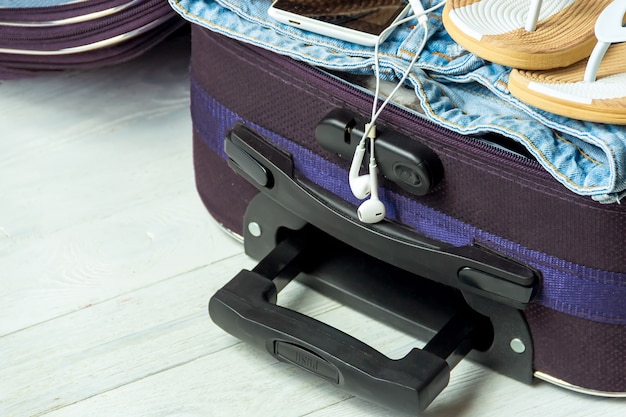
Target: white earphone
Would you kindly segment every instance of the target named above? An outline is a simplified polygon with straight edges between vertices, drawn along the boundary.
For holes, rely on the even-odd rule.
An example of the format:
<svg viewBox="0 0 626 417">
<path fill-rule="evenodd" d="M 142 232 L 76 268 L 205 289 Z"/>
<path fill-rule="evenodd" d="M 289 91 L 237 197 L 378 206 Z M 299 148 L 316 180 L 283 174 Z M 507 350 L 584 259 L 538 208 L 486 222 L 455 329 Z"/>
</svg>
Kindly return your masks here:
<svg viewBox="0 0 626 417">
<path fill-rule="evenodd" d="M 415 18 L 424 29 L 424 39 L 402 78 L 378 110 L 377 107 L 380 82 L 378 55 L 378 43 L 375 47 L 375 66 L 377 81 L 371 121 L 365 127 L 365 132 L 355 151 L 349 173 L 349 185 L 354 196 L 360 200 L 371 197 L 361 204 L 357 210 L 358 219 L 365 223 L 376 223 L 382 221 L 386 215 L 386 209 L 384 203 L 379 199 L 378 190 L 378 171 L 374 151 L 374 143 L 376 136 L 375 122 L 382 111 L 396 92 L 404 83 L 417 59 L 425 47 L 428 29 L 428 13 L 444 5 L 446 0 L 442 1 L 437 5 L 427 10 L 424 9 L 421 0 L 408 0 L 414 15 L 400 21 L 385 30 L 391 30 L 396 26 Z M 369 174 L 359 175 L 365 152 L 368 137 L 370 141 L 370 151 Z"/>
<path fill-rule="evenodd" d="M 364 158 L 366 146 L 366 139 L 369 138 L 372 142 L 376 136 L 376 130 L 373 124 L 370 123 L 365 125 L 365 131 L 363 136 L 355 151 L 352 161 L 349 173 L 349 184 L 352 192 L 355 197 L 362 200 L 368 197 L 371 193 L 372 188 L 371 179 L 372 173 L 362 175 L 358 175 Z M 371 151 L 372 152 L 371 161 L 373 158 L 373 145 Z"/>
<path fill-rule="evenodd" d="M 385 206 L 379 198 L 378 193 L 378 172 L 375 162 L 370 161 L 369 170 L 369 178 L 370 198 L 362 203 L 357 210 L 358 217 L 361 222 L 371 224 L 380 222 L 386 217 L 386 210 Z"/>
<path fill-rule="evenodd" d="M 357 146 L 351 165 L 349 173 L 349 184 L 352 192 L 355 197 L 362 200 L 368 197 L 371 192 L 371 187 L 370 180 L 371 174 L 359 175 L 359 173 L 365 152 L 365 141 L 361 141 L 361 143 Z"/>
</svg>

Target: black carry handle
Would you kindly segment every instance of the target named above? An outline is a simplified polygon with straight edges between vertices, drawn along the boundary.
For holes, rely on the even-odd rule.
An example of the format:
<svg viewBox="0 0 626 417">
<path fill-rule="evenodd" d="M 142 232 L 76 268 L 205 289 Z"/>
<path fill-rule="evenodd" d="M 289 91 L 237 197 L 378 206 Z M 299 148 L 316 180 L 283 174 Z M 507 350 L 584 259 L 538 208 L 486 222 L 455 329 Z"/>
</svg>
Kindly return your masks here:
<svg viewBox="0 0 626 417">
<path fill-rule="evenodd" d="M 229 157 L 229 165 L 266 195 L 281 206 L 310 224 L 364 252 L 428 279 L 485 297 L 518 309 L 524 309 L 537 293 L 541 279 L 541 273 L 537 270 L 479 245 L 454 246 L 431 238 L 391 221 L 385 221 L 372 225 L 365 225 L 356 219 L 354 207 L 304 178 L 295 176 L 291 156 L 265 139 L 261 135 L 241 124 L 236 124 L 225 139 L 225 151 Z"/>
<path fill-rule="evenodd" d="M 315 258 L 320 242 L 309 235 L 289 236 L 283 241 L 251 271 L 243 270 L 232 280 L 212 297 L 209 304 L 209 313 L 214 322 L 233 335 L 246 342 L 266 350 L 279 360 L 291 363 L 334 383 L 354 395 L 365 398 L 390 408 L 414 414 L 425 409 L 448 384 L 450 371 L 472 348 L 475 329 L 462 313 L 456 314 L 422 350 L 415 348 L 400 360 L 392 360 L 360 341 L 330 326 L 292 310 L 276 305 L 277 293 L 292 279 L 309 266 L 311 259 Z"/>
</svg>

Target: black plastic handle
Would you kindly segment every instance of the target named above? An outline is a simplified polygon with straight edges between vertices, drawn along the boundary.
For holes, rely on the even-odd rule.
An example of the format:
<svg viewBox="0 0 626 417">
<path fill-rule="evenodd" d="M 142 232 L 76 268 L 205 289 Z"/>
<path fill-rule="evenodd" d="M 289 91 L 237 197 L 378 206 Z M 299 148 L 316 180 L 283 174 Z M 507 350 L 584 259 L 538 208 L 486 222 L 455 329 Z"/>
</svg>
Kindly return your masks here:
<svg viewBox="0 0 626 417">
<path fill-rule="evenodd" d="M 330 326 L 292 310 L 276 305 L 277 294 L 292 279 L 299 274 L 305 264 L 311 261 L 310 239 L 286 238 L 252 271 L 242 271 L 211 298 L 209 305 L 210 316 L 215 323 L 241 340 L 266 350 L 277 359 L 294 364 L 335 384 L 355 395 L 404 412 L 414 413 L 425 409 L 448 384 L 450 369 L 471 350 L 475 330 L 460 313 L 454 316 L 422 350 L 415 348 L 401 360 L 392 360 L 360 341 Z"/>
<path fill-rule="evenodd" d="M 456 247 L 427 237 L 390 221 L 386 221 L 373 225 L 365 225 L 357 220 L 354 207 L 303 178 L 295 178 L 291 156 L 242 124 L 236 124 L 225 139 L 225 148 L 231 167 L 247 179 L 267 196 L 308 223 L 362 251 L 403 269 L 440 283 L 485 297 L 518 309 L 524 309 L 537 293 L 541 280 L 541 274 L 538 270 L 478 245 L 472 245 Z"/>
</svg>

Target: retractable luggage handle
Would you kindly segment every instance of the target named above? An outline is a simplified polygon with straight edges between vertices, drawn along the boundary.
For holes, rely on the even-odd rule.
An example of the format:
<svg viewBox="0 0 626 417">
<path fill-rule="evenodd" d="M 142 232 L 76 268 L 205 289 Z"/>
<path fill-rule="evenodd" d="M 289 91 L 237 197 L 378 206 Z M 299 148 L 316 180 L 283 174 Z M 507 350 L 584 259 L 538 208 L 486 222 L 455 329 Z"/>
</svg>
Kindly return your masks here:
<svg viewBox="0 0 626 417">
<path fill-rule="evenodd" d="M 209 312 L 215 323 L 243 341 L 262 348 L 281 361 L 289 362 L 335 383 L 347 391 L 391 408 L 411 413 L 425 409 L 448 383 L 450 371 L 468 352 L 480 361 L 503 373 L 528 383 L 532 380 L 532 341 L 521 311 L 533 298 L 540 284 L 541 274 L 535 269 L 480 246 L 453 247 L 387 221 L 374 225 L 363 225 L 356 220 L 351 207 L 295 174 L 291 155 L 239 122 L 225 137 L 225 150 L 231 167 L 262 192 L 250 202 L 245 218 L 246 253 L 262 261 L 251 271 L 242 271 L 210 299 Z M 317 258 L 329 242 L 337 242 L 401 274 L 409 274 L 409 280 L 418 280 L 446 288 L 434 291 L 445 299 L 453 293 L 461 298 L 445 316 L 445 325 L 439 321 L 438 332 L 422 350 L 414 349 L 402 360 L 392 360 L 351 336 L 309 317 L 276 305 L 277 294 L 295 277 L 311 268 L 310 262 L 322 263 Z M 421 323 L 420 318 L 407 317 L 413 324 Z"/>
<path fill-rule="evenodd" d="M 311 246 L 321 244 L 309 233 L 303 233 L 284 240 L 251 271 L 242 271 L 210 299 L 209 310 L 212 320 L 221 327 L 240 339 L 267 351 L 277 359 L 293 364 L 340 386 L 347 391 L 391 408 L 411 413 L 425 409 L 448 384 L 451 369 L 474 347 L 475 328 L 468 319 L 471 315 L 460 313 L 455 315 L 422 350 L 415 348 L 400 360 L 392 360 L 360 341 L 328 325 L 294 311 L 276 305 L 277 294 L 292 279 L 305 269 L 313 256 Z"/>
</svg>

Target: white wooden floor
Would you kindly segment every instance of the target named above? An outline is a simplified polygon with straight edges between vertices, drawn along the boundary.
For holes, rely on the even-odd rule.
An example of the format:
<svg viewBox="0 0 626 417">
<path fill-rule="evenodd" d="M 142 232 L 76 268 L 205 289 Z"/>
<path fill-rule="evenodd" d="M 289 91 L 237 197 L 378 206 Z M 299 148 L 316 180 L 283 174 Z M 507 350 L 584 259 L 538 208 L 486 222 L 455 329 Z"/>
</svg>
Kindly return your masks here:
<svg viewBox="0 0 626 417">
<path fill-rule="evenodd" d="M 288 365 L 282 364 L 227 335 L 209 320 L 206 305 L 211 295 L 242 268 L 252 267 L 240 244 L 223 233 L 208 215 L 197 197 L 193 181 L 187 76 L 188 48 L 185 38 L 169 42 L 142 58 L 121 66 L 93 71 L 52 74 L 0 83 L 0 417 L 50 416 L 378 416 L 395 414 L 338 391 L 325 382 Z M 625 400 L 593 398 L 571 393 L 542 382 L 528 387 L 466 362 L 454 371 L 451 384 L 425 415 L 434 416 L 623 416 L 626 412 Z M 393 357 L 402 356 L 417 342 L 292 284 L 280 303 L 313 315 L 355 335 Z"/>
</svg>

